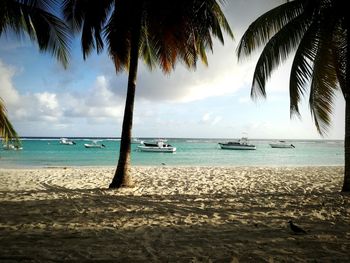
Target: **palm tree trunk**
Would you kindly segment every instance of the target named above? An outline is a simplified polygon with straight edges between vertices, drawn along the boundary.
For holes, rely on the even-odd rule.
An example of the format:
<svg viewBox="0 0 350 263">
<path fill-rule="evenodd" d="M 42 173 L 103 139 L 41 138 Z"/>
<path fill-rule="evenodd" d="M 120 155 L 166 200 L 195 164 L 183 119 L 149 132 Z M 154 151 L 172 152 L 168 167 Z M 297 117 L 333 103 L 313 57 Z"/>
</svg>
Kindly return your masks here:
<svg viewBox="0 0 350 263">
<path fill-rule="evenodd" d="M 108 188 L 118 188 L 122 186 L 127 186 L 131 184 L 130 174 L 131 150 L 131 142 L 132 126 L 133 118 L 134 102 L 136 87 L 139 52 L 140 30 L 139 25 L 133 35 L 132 40 L 133 40 L 130 53 L 130 62 L 127 93 L 123 122 L 121 139 L 120 146 L 120 153 L 117 168 L 115 172 L 114 177 Z"/>
<path fill-rule="evenodd" d="M 350 100 L 349 96 L 345 96 L 345 141 L 344 145 L 345 151 L 345 165 L 344 170 L 345 168 L 344 174 L 344 178 L 342 190 L 344 192 L 349 192 L 350 190 Z"/>
<path fill-rule="evenodd" d="M 342 192 L 350 192 L 350 92 L 349 88 L 350 83 L 349 64 L 350 55 L 349 38 L 350 38 L 349 33 L 350 28 L 349 27 L 349 18 L 350 17 L 346 16 L 345 23 L 347 30 L 346 41 L 347 45 L 346 50 L 345 78 L 345 87 L 342 89 L 345 100 L 345 137 L 344 148 L 345 152 L 344 156 L 345 158 L 344 173 L 344 179 L 343 183 Z"/>
</svg>

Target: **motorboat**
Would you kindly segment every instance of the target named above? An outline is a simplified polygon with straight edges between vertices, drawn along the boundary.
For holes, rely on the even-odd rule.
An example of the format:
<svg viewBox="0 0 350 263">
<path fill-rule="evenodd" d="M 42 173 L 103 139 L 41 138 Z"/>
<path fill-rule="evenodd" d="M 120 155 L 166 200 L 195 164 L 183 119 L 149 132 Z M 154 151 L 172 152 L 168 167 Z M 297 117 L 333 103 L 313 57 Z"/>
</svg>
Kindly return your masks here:
<svg viewBox="0 0 350 263">
<path fill-rule="evenodd" d="M 3 147 L 4 150 L 21 150 L 24 148 L 18 145 L 8 144 L 4 144 Z"/>
<path fill-rule="evenodd" d="M 238 150 L 256 150 L 256 146 L 251 144 L 249 144 L 247 137 L 243 137 L 237 141 L 232 141 L 225 143 L 218 143 L 221 148 L 221 149 Z"/>
<path fill-rule="evenodd" d="M 176 151 L 176 147 L 174 147 L 171 145 L 164 142 L 166 141 L 162 140 L 157 140 L 159 141 L 151 142 L 147 142 L 141 141 L 140 145 L 136 147 L 141 151 L 146 152 L 163 152 L 172 153 Z"/>
<path fill-rule="evenodd" d="M 280 141 L 273 143 L 268 144 L 273 148 L 294 148 L 296 147 L 292 144 L 289 144 L 285 141 L 280 140 Z"/>
<path fill-rule="evenodd" d="M 60 144 L 65 145 L 75 145 L 76 143 L 74 141 L 67 138 L 61 138 L 60 140 Z"/>
<path fill-rule="evenodd" d="M 97 142 L 99 141 L 92 141 L 92 143 L 88 144 L 89 143 L 84 144 L 85 148 L 104 148 L 107 147 L 103 144 L 99 144 Z"/>
</svg>

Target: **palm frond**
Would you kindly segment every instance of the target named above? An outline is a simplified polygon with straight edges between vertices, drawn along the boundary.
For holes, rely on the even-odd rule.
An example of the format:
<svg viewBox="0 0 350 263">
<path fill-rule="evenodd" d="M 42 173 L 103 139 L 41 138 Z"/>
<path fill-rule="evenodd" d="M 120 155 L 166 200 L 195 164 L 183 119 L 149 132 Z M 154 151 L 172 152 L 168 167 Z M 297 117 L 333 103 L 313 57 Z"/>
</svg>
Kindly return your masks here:
<svg viewBox="0 0 350 263">
<path fill-rule="evenodd" d="M 337 24 L 334 31 L 333 36 L 333 40 L 331 44 L 332 45 L 333 57 L 335 68 L 340 87 L 345 98 L 346 90 L 346 74 L 347 54 L 347 40 L 346 32 L 343 27 L 342 24 Z"/>
<path fill-rule="evenodd" d="M 237 50 L 237 55 L 239 59 L 246 55 L 251 54 L 254 50 L 268 42 L 272 36 L 282 29 L 288 23 L 303 13 L 305 6 L 306 1 L 300 0 L 296 0 L 281 5 L 267 12 L 254 21 L 245 32 L 240 41 Z"/>
<path fill-rule="evenodd" d="M 136 17 L 136 14 L 140 16 L 140 12 L 136 12 L 133 8 L 133 1 L 118 1 L 114 7 L 114 10 L 104 30 L 104 35 L 108 43 L 108 47 L 109 53 L 112 58 L 114 62 L 115 66 L 117 72 L 124 70 L 128 71 L 129 67 L 130 54 L 132 38 L 132 32 L 135 27 L 134 25 L 136 21 L 140 21 L 140 17 Z M 140 45 L 143 41 L 141 38 Z M 142 29 L 139 33 L 142 34 Z M 140 24 L 137 26 L 140 27 Z"/>
<path fill-rule="evenodd" d="M 111 12 L 113 6 L 114 0 L 64 0 L 63 3 L 63 10 L 65 18 L 69 26 L 74 32 L 78 32 L 82 31 L 81 41 L 83 54 L 84 59 L 90 54 L 92 50 L 96 49 L 97 53 L 100 53 L 104 47 L 104 43 L 102 37 L 102 33 Z"/>
<path fill-rule="evenodd" d="M 4 143 L 7 144 L 9 140 L 16 140 L 14 141 L 18 144 L 20 144 L 19 138 L 15 130 L 12 125 L 7 116 L 7 112 L 4 104 L 2 99 L 0 97 L 0 136 L 3 140 Z"/>
<path fill-rule="evenodd" d="M 216 0 L 182 0 L 171 2 L 165 2 L 161 0 L 144 0 L 141 14 L 141 24 L 140 53 L 146 63 L 152 69 L 157 63 L 164 73 L 168 73 L 173 70 L 177 62 L 181 61 L 189 68 L 195 68 L 199 57 L 206 64 L 208 63 L 206 53 L 207 49 L 212 50 L 213 44 L 212 38 L 216 37 L 223 43 L 223 31 L 227 32 L 229 36 L 233 36 L 232 32 L 227 21 Z M 127 69 L 131 43 L 131 34 L 137 25 L 133 22 L 138 20 L 136 7 L 137 1 L 133 1 L 120 1 L 115 2 L 114 11 L 104 31 L 105 37 L 108 41 L 109 51 L 115 62 L 117 71 Z"/>
<path fill-rule="evenodd" d="M 330 43 L 329 34 L 327 34 L 323 31 L 324 32 L 320 32 L 320 41 L 317 52 L 314 64 L 311 86 L 310 93 L 309 104 L 312 116 L 313 116 L 317 130 L 322 135 L 326 134 L 331 121 L 331 116 L 332 112 L 335 93 L 338 87 L 338 81 L 333 58 L 333 54 Z"/>
<path fill-rule="evenodd" d="M 140 54 L 142 54 L 142 56 L 146 65 L 148 66 L 150 70 L 153 70 L 155 68 L 156 64 L 156 58 L 155 56 L 156 52 L 155 48 L 152 43 L 149 40 L 150 37 L 148 32 L 148 28 L 145 24 L 142 28 L 142 33 L 140 49 Z"/>
<path fill-rule="evenodd" d="M 70 35 L 67 27 L 60 19 L 53 15 L 49 13 L 36 9 L 31 11 L 30 16 L 31 25 L 33 26 L 34 36 L 38 44 L 40 51 L 45 52 L 50 52 L 56 59 L 62 63 L 64 67 L 67 67 L 69 61 L 70 39 Z"/>
<path fill-rule="evenodd" d="M 270 39 L 263 50 L 258 60 L 254 73 L 252 85 L 251 94 L 252 98 L 256 98 L 260 96 L 266 97 L 265 85 L 267 80 L 271 75 L 276 68 L 288 58 L 289 54 L 297 48 L 310 23 L 309 19 L 307 15 L 304 14 L 299 16 L 292 20 L 287 24 Z"/>
<path fill-rule="evenodd" d="M 219 22 L 214 24 L 217 25 L 218 23 L 218 25 L 223 28 L 224 31 L 228 34 L 230 38 L 234 39 L 234 36 L 229 24 L 219 4 L 215 1 L 213 1 L 213 8 L 212 6 L 213 13 L 215 17 L 218 21 Z M 224 41 L 222 38 L 222 43 L 224 43 Z M 223 3 L 226 1 L 220 1 Z"/>
<path fill-rule="evenodd" d="M 11 30 L 17 34 L 20 37 L 26 33 L 33 41 L 38 43 L 39 49 L 42 51 L 47 51 L 51 54 L 66 67 L 68 63 L 69 55 L 70 36 L 68 28 L 63 21 L 59 18 L 58 7 L 58 1 L 52 0 L 25 0 L 20 1 L 2 0 L 2 7 L 3 9 L 0 13 L 0 32 Z"/>
<path fill-rule="evenodd" d="M 301 41 L 295 54 L 291 69 L 290 76 L 289 86 L 290 98 L 290 110 L 291 118 L 294 114 L 300 117 L 299 108 L 299 103 L 301 98 L 304 94 L 306 90 L 306 84 L 308 84 L 311 79 L 312 75 L 313 65 L 316 58 L 317 52 L 317 48 L 319 43 L 318 30 L 317 31 L 318 26 L 317 23 L 312 23 L 308 29 L 305 33 Z"/>
</svg>

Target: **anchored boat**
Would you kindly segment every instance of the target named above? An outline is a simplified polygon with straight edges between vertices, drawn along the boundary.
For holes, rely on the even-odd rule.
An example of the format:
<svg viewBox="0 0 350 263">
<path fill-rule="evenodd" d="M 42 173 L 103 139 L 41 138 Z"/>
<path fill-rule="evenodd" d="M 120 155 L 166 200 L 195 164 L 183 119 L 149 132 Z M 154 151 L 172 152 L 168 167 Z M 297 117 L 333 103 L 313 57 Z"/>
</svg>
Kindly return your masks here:
<svg viewBox="0 0 350 263">
<path fill-rule="evenodd" d="M 256 146 L 249 143 L 247 137 L 243 137 L 237 141 L 232 141 L 225 143 L 218 143 L 221 148 L 221 149 L 238 150 L 256 150 Z"/>
<path fill-rule="evenodd" d="M 273 143 L 268 144 L 272 147 L 270 148 L 294 148 L 296 147 L 292 144 L 285 143 L 287 142 L 285 141 L 280 140 L 280 141 Z"/>
<path fill-rule="evenodd" d="M 75 145 L 76 143 L 74 141 L 67 138 L 61 138 L 60 140 L 60 144 L 65 145 Z"/>
<path fill-rule="evenodd" d="M 162 140 L 157 140 L 159 141 L 151 142 L 147 142 L 141 141 L 140 145 L 138 147 L 139 150 L 145 152 L 163 152 L 172 153 L 176 151 L 176 147 L 174 147 L 171 145 L 164 142 L 166 141 Z"/>
</svg>

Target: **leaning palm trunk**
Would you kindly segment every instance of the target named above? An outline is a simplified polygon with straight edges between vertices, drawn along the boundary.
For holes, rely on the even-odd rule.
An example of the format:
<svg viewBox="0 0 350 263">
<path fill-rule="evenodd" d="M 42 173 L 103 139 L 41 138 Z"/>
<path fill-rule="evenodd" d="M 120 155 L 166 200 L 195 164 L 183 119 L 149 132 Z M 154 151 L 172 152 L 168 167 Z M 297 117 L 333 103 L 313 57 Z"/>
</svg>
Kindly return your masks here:
<svg viewBox="0 0 350 263">
<path fill-rule="evenodd" d="M 344 192 L 349 192 L 350 190 L 350 89 L 349 91 L 350 80 L 349 69 L 349 60 L 350 54 L 349 50 L 350 48 L 347 44 L 346 49 L 345 70 L 348 74 L 345 75 L 345 88 L 342 89 L 345 100 L 345 139 L 344 146 L 345 150 L 344 157 L 345 157 L 344 178 L 342 190 Z M 348 45 L 349 41 L 349 21 L 347 17 L 346 21 L 347 31 L 346 42 Z"/>
<path fill-rule="evenodd" d="M 125 107 L 120 146 L 120 151 L 118 163 L 116 171 L 113 179 L 108 188 L 118 188 L 122 186 L 129 186 L 131 183 L 130 173 L 131 151 L 131 139 L 133 118 L 134 102 L 135 96 L 137 75 L 138 63 L 139 54 L 140 28 L 135 30 L 132 39 L 132 46 L 130 52 L 130 64 L 128 80 L 128 85 L 126 101 Z"/>
<path fill-rule="evenodd" d="M 348 191 L 346 192 L 350 191 L 350 99 L 348 95 L 349 94 L 346 94 L 345 99 L 345 104 L 346 102 L 345 109 L 345 141 L 344 145 L 345 149 L 345 165 L 344 178 L 342 190 L 343 192 Z"/>
<path fill-rule="evenodd" d="M 345 126 L 344 157 L 345 157 L 344 178 L 342 190 L 344 192 L 350 192 L 350 88 L 350 77 L 349 70 L 350 48 L 348 44 L 350 36 L 349 35 L 349 17 L 345 15 L 346 36 L 346 40 L 345 65 L 345 87 L 342 89 L 345 100 Z"/>
</svg>

